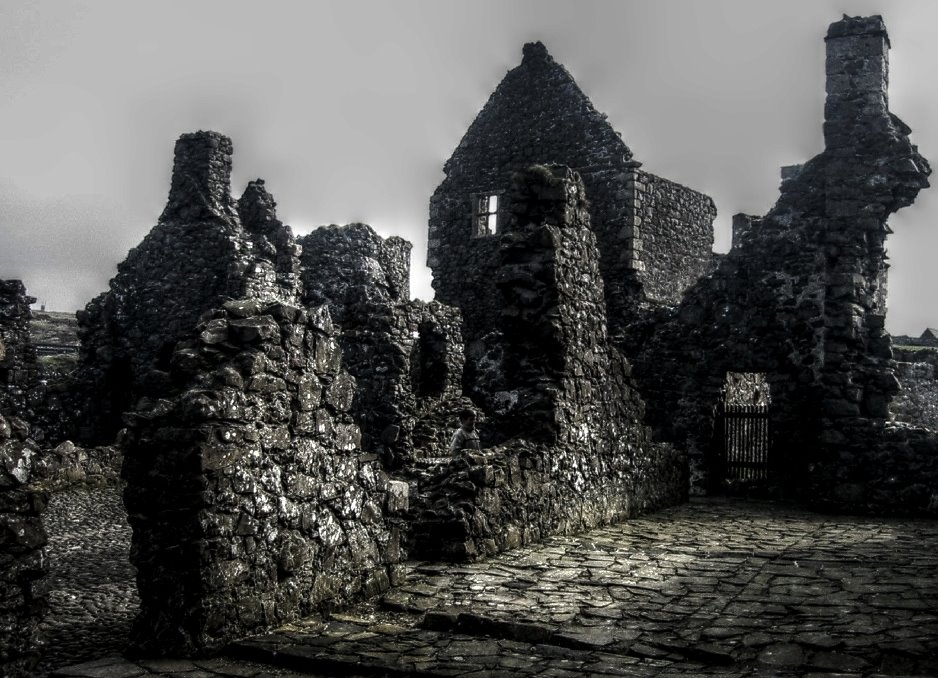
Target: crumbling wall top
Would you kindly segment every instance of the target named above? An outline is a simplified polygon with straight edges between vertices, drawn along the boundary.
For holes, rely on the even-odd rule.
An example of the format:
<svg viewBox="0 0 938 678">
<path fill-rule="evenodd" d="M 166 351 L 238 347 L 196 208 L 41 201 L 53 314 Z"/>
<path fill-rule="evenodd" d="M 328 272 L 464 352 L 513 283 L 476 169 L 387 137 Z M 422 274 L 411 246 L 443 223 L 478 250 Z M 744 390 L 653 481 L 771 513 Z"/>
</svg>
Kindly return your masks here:
<svg viewBox="0 0 938 678">
<path fill-rule="evenodd" d="M 160 222 L 196 222 L 220 218 L 228 220 L 236 213 L 230 193 L 232 142 L 227 136 L 211 131 L 199 131 L 181 135 L 176 142 L 171 186 L 166 207 L 160 218 Z"/>
<path fill-rule="evenodd" d="M 866 35 L 880 35 L 886 38 L 888 45 L 888 36 L 885 24 L 881 15 L 873 15 L 866 17 L 859 16 L 853 17 L 844 14 L 841 20 L 833 23 L 829 26 L 825 41 L 833 39 L 851 36 Z"/>
</svg>

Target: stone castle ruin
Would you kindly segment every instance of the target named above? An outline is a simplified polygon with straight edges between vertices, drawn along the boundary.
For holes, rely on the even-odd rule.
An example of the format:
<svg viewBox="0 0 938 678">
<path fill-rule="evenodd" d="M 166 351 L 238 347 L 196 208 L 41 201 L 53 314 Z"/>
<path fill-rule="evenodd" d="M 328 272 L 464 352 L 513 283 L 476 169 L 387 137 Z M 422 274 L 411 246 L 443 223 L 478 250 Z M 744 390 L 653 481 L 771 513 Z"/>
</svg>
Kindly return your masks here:
<svg viewBox="0 0 938 678">
<path fill-rule="evenodd" d="M 731 489 L 719 419 L 738 404 L 765 413 L 766 450 L 755 489 L 842 510 L 926 514 L 938 512 L 938 438 L 927 417 L 899 423 L 892 401 L 900 389 L 885 322 L 887 219 L 928 185 L 929 165 L 907 138 L 910 130 L 887 109 L 887 33 L 880 17 L 845 18 L 829 28 L 824 151 L 783 180 L 778 202 L 764 217 L 737 216 L 731 252 L 712 254 L 714 205 L 709 197 L 645 171 L 619 136 L 541 43 L 526 44 L 521 64 L 506 75 L 443 168 L 446 177 L 430 199 L 428 262 L 434 274 L 435 302 L 409 299 L 409 242 L 379 236 L 366 224 L 324 227 L 299 238 L 281 221 L 263 180 L 252 181 L 237 200 L 230 193 L 232 141 L 217 132 L 186 133 L 177 141 L 169 199 L 156 225 L 119 267 L 107 290 L 80 312 L 80 364 L 70 396 L 80 414 L 57 423 L 85 446 L 119 444 L 141 608 L 130 639 L 135 653 L 197 656 L 243 635 L 377 594 L 400 582 L 405 558 L 471 560 L 558 534 L 569 534 L 685 501 L 689 492 Z M 43 450 L 34 441 L 43 424 L 30 401 L 38 373 L 28 334 L 29 300 L 18 280 L 0 284 L 0 522 L 4 531 L 0 629 L 0 655 L 9 675 L 27 675 L 43 608 L 42 562 Z M 484 449 L 451 454 L 447 448 L 459 410 L 479 413 Z"/>
</svg>

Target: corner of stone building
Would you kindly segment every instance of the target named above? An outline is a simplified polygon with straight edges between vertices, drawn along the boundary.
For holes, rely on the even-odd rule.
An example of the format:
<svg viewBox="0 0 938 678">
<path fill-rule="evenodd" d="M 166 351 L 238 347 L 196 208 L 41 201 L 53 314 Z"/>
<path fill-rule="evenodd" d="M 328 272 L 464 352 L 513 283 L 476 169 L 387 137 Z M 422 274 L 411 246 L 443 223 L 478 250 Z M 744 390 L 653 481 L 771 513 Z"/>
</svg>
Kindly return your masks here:
<svg viewBox="0 0 938 678">
<path fill-rule="evenodd" d="M 230 195 L 232 140 L 216 132 L 201 131 L 181 135 L 175 144 L 173 176 L 166 208 L 155 226 L 118 266 L 118 273 L 109 283 L 110 290 L 80 313 L 80 377 L 90 402 L 95 404 L 82 441 L 108 445 L 121 425 L 120 413 L 167 377 L 168 361 L 176 341 L 198 323 L 200 316 L 230 298 L 250 297 L 257 300 L 296 303 L 301 295 L 300 250 L 289 228 L 277 219 L 275 202 L 261 179 L 250 183 L 237 204 Z"/>
<path fill-rule="evenodd" d="M 383 591 L 398 577 L 397 566 L 401 559 L 401 487 L 391 485 L 374 456 L 361 450 L 361 433 L 350 414 L 357 384 L 342 367 L 342 352 L 326 307 L 303 308 L 283 303 L 242 299 L 229 301 L 209 313 L 175 346 L 167 388 L 145 399 L 126 418 L 128 429 L 123 475 L 127 483 L 125 498 L 133 531 L 132 561 L 137 569 L 141 608 L 131 636 L 137 654 L 198 656 L 217 649 L 237 637 Z"/>
</svg>

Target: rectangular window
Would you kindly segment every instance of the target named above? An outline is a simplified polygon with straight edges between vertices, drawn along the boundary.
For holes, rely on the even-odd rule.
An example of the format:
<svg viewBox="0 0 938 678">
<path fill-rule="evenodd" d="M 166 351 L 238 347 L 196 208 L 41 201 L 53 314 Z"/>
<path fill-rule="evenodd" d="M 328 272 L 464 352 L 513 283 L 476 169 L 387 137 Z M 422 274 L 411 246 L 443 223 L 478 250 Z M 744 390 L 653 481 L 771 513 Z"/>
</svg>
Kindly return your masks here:
<svg viewBox="0 0 938 678">
<path fill-rule="evenodd" d="M 473 210 L 472 220 L 473 224 L 472 231 L 473 237 L 482 237 L 498 233 L 499 225 L 500 194 L 496 193 L 471 194 Z"/>
</svg>

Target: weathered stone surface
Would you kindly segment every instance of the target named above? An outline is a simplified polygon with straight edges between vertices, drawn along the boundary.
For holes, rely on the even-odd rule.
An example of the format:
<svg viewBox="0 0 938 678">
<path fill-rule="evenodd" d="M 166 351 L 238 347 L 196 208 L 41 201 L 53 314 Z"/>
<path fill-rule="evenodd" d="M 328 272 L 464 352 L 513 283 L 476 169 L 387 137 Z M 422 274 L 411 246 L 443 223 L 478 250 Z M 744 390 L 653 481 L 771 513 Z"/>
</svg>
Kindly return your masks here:
<svg viewBox="0 0 938 678">
<path fill-rule="evenodd" d="M 255 314 L 245 318 L 250 303 L 227 303 L 177 343 L 165 392 L 142 402 L 126 419 L 128 426 L 123 474 L 127 482 L 125 498 L 133 531 L 132 561 L 137 569 L 141 608 L 130 638 L 137 652 L 189 656 L 217 648 L 235 637 L 332 606 L 341 605 L 378 592 L 390 585 L 390 571 L 401 558 L 398 526 L 385 518 L 384 508 L 401 511 L 399 492 L 392 495 L 388 481 L 373 457 L 362 454 L 358 429 L 348 413 L 355 380 L 329 362 L 317 363 L 315 347 L 334 337 L 322 330 L 322 315 L 272 302 L 258 305 Z M 205 343 L 204 337 L 208 327 L 228 341 Z"/>
<path fill-rule="evenodd" d="M 289 228 L 276 219 L 275 205 L 261 180 L 251 182 L 238 203 L 230 196 L 231 140 L 212 131 L 181 135 L 176 145 L 172 184 L 167 204 L 159 222 L 118 267 L 118 274 L 110 281 L 110 290 L 90 302 L 78 315 L 81 344 L 81 379 L 90 405 L 80 435 L 83 440 L 108 445 L 121 425 L 121 414 L 140 397 L 162 389 L 176 342 L 196 325 L 202 314 L 233 298 L 294 303 L 298 300 L 300 250 Z M 246 320 L 232 335 L 237 340 L 250 341 L 249 307 L 235 313 Z M 209 325 L 203 338 L 206 343 L 222 343 L 229 338 Z"/>
<path fill-rule="evenodd" d="M 607 339 L 605 307 L 594 234 L 590 228 L 584 185 L 574 171 L 560 166 L 536 166 L 515 175 L 511 199 L 512 219 L 505 233 L 495 237 L 499 244 L 497 286 L 502 295 L 501 312 L 491 318 L 487 341 L 498 346 L 499 363 L 490 381 L 503 390 L 476 395 L 490 407 L 486 423 L 497 446 L 488 451 L 463 453 L 418 481 L 419 493 L 415 500 L 411 550 L 423 557 L 469 560 L 539 540 L 551 534 L 568 534 L 682 501 L 687 486 L 685 458 L 672 447 L 650 440 L 643 422 L 644 405 L 628 378 L 629 366 Z"/>
<path fill-rule="evenodd" d="M 47 493 L 35 487 L 34 465 L 40 454 L 39 448 L 28 436 L 28 426 L 21 420 L 0 414 L 0 675 L 16 678 L 31 676 L 41 650 L 39 626 L 48 609 L 46 577 L 48 566 L 44 559 L 42 550 L 46 543 L 46 536 L 41 517 L 48 497 Z"/>
<path fill-rule="evenodd" d="M 938 364 L 938 351 L 931 349 L 917 349 L 913 350 L 894 347 L 893 351 L 896 361 L 896 374 L 900 387 L 899 392 L 889 406 L 891 417 L 897 421 L 938 431 L 938 373 L 935 368 Z"/>
<path fill-rule="evenodd" d="M 433 284 L 438 301 L 460 307 L 466 320 L 465 335 L 470 342 L 483 338 L 500 308 L 500 294 L 495 286 L 498 239 L 479 231 L 481 221 L 488 230 L 485 213 L 477 209 L 491 195 L 498 196 L 496 233 L 501 233 L 509 218 L 511 207 L 510 185 L 513 173 L 534 164 L 559 163 L 575 169 L 581 176 L 590 200 L 589 213 L 597 241 L 610 327 L 615 331 L 630 317 L 633 306 L 644 299 L 675 304 L 684 289 L 712 267 L 713 221 L 716 211 L 711 198 L 642 170 L 626 144 L 580 89 L 564 66 L 555 62 L 541 42 L 524 45 L 522 63 L 507 73 L 443 167 L 446 177 L 431 197 L 428 242 L 428 263 L 434 274 Z"/>
<path fill-rule="evenodd" d="M 881 17 L 846 18 L 831 25 L 827 39 L 827 102 L 825 110 L 825 150 L 783 181 L 778 204 L 763 217 L 751 220 L 713 274 L 688 290 L 678 308 L 667 317 L 656 317 L 641 352 L 625 334 L 622 343 L 635 357 L 636 374 L 658 434 L 687 449 L 692 458 L 705 459 L 713 439 L 714 412 L 727 372 L 763 373 L 772 394 L 773 475 L 785 493 L 858 510 L 932 511 L 938 483 L 927 434 L 887 426 L 888 404 L 898 390 L 885 323 L 887 217 L 912 202 L 919 190 L 928 185 L 929 165 L 909 139 L 910 130 L 886 108 L 888 38 Z"/>
<path fill-rule="evenodd" d="M 364 223 L 319 228 L 301 239 L 304 283 L 303 303 L 308 306 L 326 303 L 340 328 L 339 337 L 345 367 L 357 382 L 354 397 L 349 406 L 362 432 L 362 447 L 377 452 L 387 468 L 398 468 L 415 456 L 432 456 L 441 452 L 437 439 L 440 428 L 447 430 L 453 420 L 454 403 L 461 396 L 464 361 L 461 313 L 437 302 L 409 301 L 410 244 L 398 238 L 383 239 Z M 442 427 L 432 425 L 443 413 Z M 422 433 L 427 428 L 433 429 L 429 435 Z"/>
<path fill-rule="evenodd" d="M 378 599 L 320 617 L 309 618 L 237 643 L 227 655 L 211 659 L 97 659 L 118 649 L 133 602 L 123 600 L 112 615 L 81 624 L 77 600 L 52 612 L 50 639 L 63 638 L 62 648 L 83 648 L 72 656 L 85 664 L 65 666 L 68 653 L 50 651 L 54 676 L 105 678 L 110 675 L 281 676 L 291 667 L 305 675 L 362 675 L 366 672 L 394 675 L 465 675 L 467 666 L 483 665 L 486 675 L 548 677 L 562 668 L 583 676 L 750 676 L 755 673 L 776 676 L 886 675 L 931 676 L 938 670 L 938 640 L 933 612 L 938 599 L 938 524 L 935 520 L 863 518 L 814 514 L 780 503 L 701 498 L 656 514 L 575 536 L 559 537 L 473 564 L 408 563 L 406 581 Z M 133 571 L 110 563 L 100 535 L 115 532 L 80 494 L 53 497 L 49 510 L 55 518 L 49 544 L 60 551 L 76 543 L 67 517 L 94 513 L 81 521 L 81 544 L 66 565 L 71 571 L 56 577 L 54 594 L 60 598 L 88 596 L 78 585 L 88 573 L 105 571 L 110 597 L 132 583 Z M 783 658 L 770 649 L 784 648 L 802 664 L 760 664 L 759 657 Z M 114 507 L 110 489 L 93 493 L 109 516 Z M 92 594 L 100 609 L 112 609 L 100 586 Z"/>
</svg>

